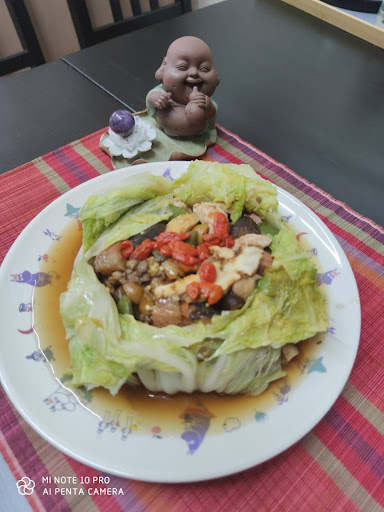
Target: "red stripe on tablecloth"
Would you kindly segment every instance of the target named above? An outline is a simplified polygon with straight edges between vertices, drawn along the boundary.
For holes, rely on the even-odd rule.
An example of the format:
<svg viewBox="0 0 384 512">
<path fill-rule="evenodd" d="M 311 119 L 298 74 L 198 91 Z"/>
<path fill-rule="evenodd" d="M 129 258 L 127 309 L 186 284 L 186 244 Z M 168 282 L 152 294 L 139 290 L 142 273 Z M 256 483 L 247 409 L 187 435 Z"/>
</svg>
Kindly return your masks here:
<svg viewBox="0 0 384 512">
<path fill-rule="evenodd" d="M 24 472 L 24 476 L 28 476 L 36 481 L 36 491 L 38 487 L 42 482 L 42 476 L 46 477 L 50 474 L 35 448 L 25 433 L 21 425 L 24 420 L 17 416 L 10 405 L 4 393 L 2 401 L 5 406 L 2 406 L 0 423 L 2 432 L 16 459 Z M 39 499 L 43 504 L 47 511 L 60 510 L 68 510 L 68 505 L 64 497 L 56 495 L 44 495 L 39 492 Z"/>
<path fill-rule="evenodd" d="M 216 145 L 212 146 L 212 150 L 218 154 L 226 158 L 230 163 L 237 164 L 244 164 L 244 162 L 232 154 L 227 151 L 221 146 L 218 144 L 214 144 Z"/>
<path fill-rule="evenodd" d="M 22 166 L 1 176 L 0 183 L 0 193 L 1 197 L 0 212 L 2 220 L 0 226 L 0 263 L 2 262 L 10 247 L 20 233 L 31 221 L 37 214 L 60 195 L 56 188 L 32 163 Z M 39 191 L 38 198 L 38 202 L 36 193 L 37 189 Z"/>
<path fill-rule="evenodd" d="M 336 431 L 325 419 L 315 427 L 313 431 L 320 440 L 343 465 L 369 493 L 375 500 L 384 506 L 384 490 L 382 480 L 375 472 L 371 470 L 368 463 L 362 459 L 350 445 L 341 437 L 340 432 Z"/>
<path fill-rule="evenodd" d="M 108 488 L 109 486 L 104 484 L 92 483 L 93 476 L 98 478 L 101 474 L 101 473 L 94 469 L 74 460 L 70 456 L 65 455 L 67 461 L 82 484 L 86 489 L 95 488 L 101 489 L 102 488 Z M 90 496 L 98 509 L 103 512 L 124 512 L 124 510 L 119 504 L 118 500 L 112 495 L 94 495 Z M 82 481 L 83 477 L 88 477 L 91 479 L 91 483 L 87 484 Z"/>
</svg>

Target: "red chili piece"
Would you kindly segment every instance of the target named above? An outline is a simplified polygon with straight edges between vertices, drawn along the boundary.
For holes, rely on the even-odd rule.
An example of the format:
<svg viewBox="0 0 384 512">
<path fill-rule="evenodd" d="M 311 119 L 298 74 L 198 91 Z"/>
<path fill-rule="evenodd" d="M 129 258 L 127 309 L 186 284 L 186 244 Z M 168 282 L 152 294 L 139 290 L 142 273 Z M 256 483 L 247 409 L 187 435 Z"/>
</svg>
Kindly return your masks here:
<svg viewBox="0 0 384 512">
<path fill-rule="evenodd" d="M 186 289 L 187 293 L 191 299 L 193 301 L 197 299 L 199 297 L 200 293 L 200 286 L 198 282 L 193 282 L 189 284 Z"/>
<path fill-rule="evenodd" d="M 234 241 L 232 237 L 233 236 L 227 235 L 224 240 L 225 242 L 225 247 L 229 248 L 233 247 L 234 243 Z"/>
<path fill-rule="evenodd" d="M 213 245 L 220 245 L 221 241 L 221 238 L 215 234 L 213 233 L 207 233 L 202 236 L 203 242 L 207 244 L 208 246 Z"/>
<path fill-rule="evenodd" d="M 169 245 L 165 245 L 161 247 L 160 248 L 159 250 L 162 255 L 166 257 L 171 257 L 172 253 L 172 251 Z"/>
<path fill-rule="evenodd" d="M 208 298 L 211 291 L 214 285 L 212 282 L 201 282 L 200 284 L 200 288 L 201 292 L 204 297 Z"/>
<path fill-rule="evenodd" d="M 206 262 L 202 264 L 202 265 L 199 272 L 200 278 L 203 281 L 211 282 L 213 283 L 216 279 L 216 269 L 214 265 L 210 262 Z"/>
<path fill-rule="evenodd" d="M 154 248 L 154 243 L 150 239 L 146 239 L 134 250 L 131 256 L 132 259 L 143 260 L 149 257 L 149 256 Z"/>
<path fill-rule="evenodd" d="M 221 286 L 219 285 L 214 284 L 210 282 L 201 282 L 200 285 L 200 290 L 202 295 L 208 299 L 208 305 L 212 305 L 216 303 L 222 298 L 223 294 L 223 290 Z"/>
<path fill-rule="evenodd" d="M 168 243 L 172 241 L 178 241 L 176 240 L 182 241 L 187 239 L 191 235 L 188 232 L 184 233 L 167 232 L 165 231 L 156 236 L 154 239 L 157 242 Z"/>
<path fill-rule="evenodd" d="M 198 255 L 199 260 L 202 261 L 206 260 L 210 255 L 210 252 L 207 243 L 203 243 L 199 245 L 198 245 L 196 249 L 197 249 Z"/>
<path fill-rule="evenodd" d="M 196 265 L 189 266 L 179 262 L 179 268 L 185 273 L 196 273 L 199 269 L 200 263 L 194 264 Z"/>
<path fill-rule="evenodd" d="M 224 236 L 226 237 L 220 237 L 213 233 L 209 233 L 202 236 L 203 240 L 205 244 L 209 246 L 214 245 L 216 245 L 222 247 L 226 247 L 230 248 L 234 245 L 234 241 L 232 237 L 229 235 Z"/>
<path fill-rule="evenodd" d="M 163 246 L 168 244 L 172 241 L 182 241 L 187 239 L 191 235 L 188 233 L 183 233 L 167 232 L 163 232 L 154 238 L 155 242 L 154 243 L 154 248 L 160 250 Z"/>
<path fill-rule="evenodd" d="M 211 305 L 215 304 L 216 303 L 222 298 L 223 294 L 223 290 L 221 286 L 219 285 L 213 285 L 213 286 L 209 293 L 208 298 L 208 304 Z"/>
<path fill-rule="evenodd" d="M 191 256 L 197 257 L 197 251 L 195 247 L 182 241 L 170 241 L 169 245 L 173 252 L 174 250 L 183 252 L 184 253 Z"/>
<path fill-rule="evenodd" d="M 120 250 L 123 257 L 127 259 L 130 257 L 134 250 L 134 246 L 132 242 L 129 240 L 125 240 L 127 241 L 123 241 L 121 244 Z"/>
<path fill-rule="evenodd" d="M 226 215 L 220 212 L 218 212 L 215 216 L 213 222 L 213 230 L 215 234 L 221 238 L 223 238 L 227 236 L 229 231 L 229 223 L 228 219 Z"/>
<path fill-rule="evenodd" d="M 172 241 L 168 244 L 172 251 L 172 258 L 179 262 L 189 266 L 195 265 L 198 261 L 198 254 L 196 248 L 182 241 Z"/>
<path fill-rule="evenodd" d="M 185 255 L 185 254 L 173 251 L 172 253 L 172 257 L 177 261 L 187 266 L 192 266 L 196 265 L 199 261 L 198 259 L 192 256 Z"/>
</svg>

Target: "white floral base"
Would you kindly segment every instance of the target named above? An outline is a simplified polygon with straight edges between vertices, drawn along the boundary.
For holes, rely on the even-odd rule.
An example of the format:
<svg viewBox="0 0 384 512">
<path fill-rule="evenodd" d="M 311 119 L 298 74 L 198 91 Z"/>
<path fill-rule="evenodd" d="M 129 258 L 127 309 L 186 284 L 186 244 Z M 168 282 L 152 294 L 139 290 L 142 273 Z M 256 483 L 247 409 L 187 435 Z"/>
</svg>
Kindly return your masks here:
<svg viewBox="0 0 384 512">
<path fill-rule="evenodd" d="M 122 156 L 125 158 L 134 158 L 138 153 L 147 152 L 152 148 L 152 141 L 157 137 L 157 130 L 151 126 L 149 122 L 141 119 L 137 116 L 135 116 L 135 126 L 132 134 L 126 137 L 121 136 L 117 134 L 110 128 L 109 128 L 107 137 L 103 140 L 103 144 L 108 150 L 111 156 Z"/>
</svg>

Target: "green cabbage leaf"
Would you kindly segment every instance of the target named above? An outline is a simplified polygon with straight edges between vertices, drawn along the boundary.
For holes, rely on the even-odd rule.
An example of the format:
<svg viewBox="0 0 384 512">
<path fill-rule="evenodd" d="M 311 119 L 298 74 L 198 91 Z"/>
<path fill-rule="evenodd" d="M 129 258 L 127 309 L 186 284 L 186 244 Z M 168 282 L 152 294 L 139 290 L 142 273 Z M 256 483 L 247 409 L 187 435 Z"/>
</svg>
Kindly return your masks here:
<svg viewBox="0 0 384 512">
<path fill-rule="evenodd" d="M 174 194 L 190 206 L 203 201 L 224 203 L 231 212 L 231 219 L 233 223 L 240 218 L 244 207 L 250 212 L 254 212 L 263 217 L 270 211 L 277 211 L 278 204 L 277 199 L 277 190 L 271 183 L 257 175 L 251 167 L 245 164 L 238 165 L 217 163 L 201 161 L 194 161 L 189 166 L 187 171 L 174 182 Z"/>
<path fill-rule="evenodd" d="M 87 250 L 84 256 L 87 261 L 114 243 L 120 241 L 125 240 L 137 234 L 162 221 L 167 220 L 173 215 L 172 211 L 169 207 L 172 201 L 172 194 L 168 194 L 158 196 L 134 207 L 129 210 L 116 221 L 110 225 L 103 232 L 97 239 L 93 245 Z"/>
<path fill-rule="evenodd" d="M 143 173 L 131 177 L 126 180 L 118 187 L 96 194 L 90 196 L 84 204 L 80 212 L 79 217 L 82 222 L 83 232 L 83 243 L 84 251 L 86 251 L 93 245 L 100 235 L 108 226 L 116 221 L 126 212 L 134 206 L 145 201 L 170 192 L 172 188 L 172 183 L 166 178 L 159 176 L 155 176 L 149 173 Z"/>
</svg>

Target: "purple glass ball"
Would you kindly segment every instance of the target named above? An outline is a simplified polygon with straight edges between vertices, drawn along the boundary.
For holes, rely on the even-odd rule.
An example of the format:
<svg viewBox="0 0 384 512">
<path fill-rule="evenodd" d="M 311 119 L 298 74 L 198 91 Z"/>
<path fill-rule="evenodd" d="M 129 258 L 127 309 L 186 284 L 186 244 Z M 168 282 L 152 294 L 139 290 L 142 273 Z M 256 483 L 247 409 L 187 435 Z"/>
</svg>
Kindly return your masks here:
<svg viewBox="0 0 384 512">
<path fill-rule="evenodd" d="M 109 120 L 109 125 L 112 130 L 117 134 L 121 136 L 126 137 L 130 135 L 133 131 L 135 126 L 135 120 L 132 114 L 127 110 L 118 110 L 113 112 Z"/>
</svg>

